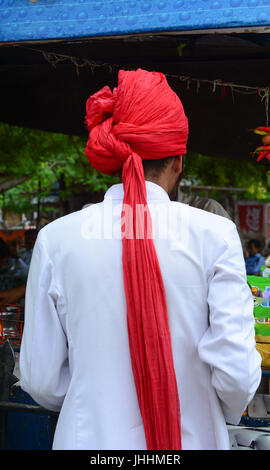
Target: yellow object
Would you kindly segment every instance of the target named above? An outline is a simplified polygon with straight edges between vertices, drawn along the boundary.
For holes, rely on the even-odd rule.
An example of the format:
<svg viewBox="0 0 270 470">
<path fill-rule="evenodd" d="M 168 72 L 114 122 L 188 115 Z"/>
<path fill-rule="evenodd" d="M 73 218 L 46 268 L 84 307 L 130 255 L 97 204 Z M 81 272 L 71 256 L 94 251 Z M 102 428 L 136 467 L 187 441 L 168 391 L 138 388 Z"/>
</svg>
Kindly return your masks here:
<svg viewBox="0 0 270 470">
<path fill-rule="evenodd" d="M 260 126 L 253 130 L 254 133 L 260 135 L 269 135 L 270 133 L 270 127 L 266 126 Z"/>
<path fill-rule="evenodd" d="M 262 366 L 266 367 L 270 367 L 270 343 L 262 343 L 256 342 L 256 348 L 257 350 L 260 354 L 262 358 Z"/>
<path fill-rule="evenodd" d="M 268 133 L 264 131 L 262 131 L 255 129 L 254 132 L 255 134 L 260 135 L 268 135 Z"/>
</svg>

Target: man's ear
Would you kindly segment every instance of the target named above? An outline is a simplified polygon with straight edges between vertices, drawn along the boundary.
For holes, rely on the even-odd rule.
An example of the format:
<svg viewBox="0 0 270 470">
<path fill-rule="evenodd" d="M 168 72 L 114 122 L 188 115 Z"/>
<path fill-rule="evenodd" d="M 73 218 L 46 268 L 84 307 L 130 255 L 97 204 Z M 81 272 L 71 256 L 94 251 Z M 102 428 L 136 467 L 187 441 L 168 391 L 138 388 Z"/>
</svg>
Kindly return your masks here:
<svg viewBox="0 0 270 470">
<path fill-rule="evenodd" d="M 173 163 L 172 167 L 175 172 L 176 173 L 178 174 L 182 172 L 183 164 L 183 158 L 180 154 L 179 156 L 177 156 L 173 159 Z"/>
</svg>

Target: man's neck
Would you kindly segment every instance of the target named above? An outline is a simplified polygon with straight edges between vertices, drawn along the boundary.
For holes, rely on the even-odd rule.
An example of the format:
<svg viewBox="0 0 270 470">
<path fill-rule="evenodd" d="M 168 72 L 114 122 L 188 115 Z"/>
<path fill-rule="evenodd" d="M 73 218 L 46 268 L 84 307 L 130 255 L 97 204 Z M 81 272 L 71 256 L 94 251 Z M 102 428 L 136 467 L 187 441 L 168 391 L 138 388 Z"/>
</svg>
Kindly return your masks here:
<svg viewBox="0 0 270 470">
<path fill-rule="evenodd" d="M 169 193 L 168 184 L 167 186 L 166 181 L 163 181 L 162 178 L 145 177 L 145 180 L 153 183 L 158 185 L 167 192 L 168 195 Z"/>
<path fill-rule="evenodd" d="M 170 196 L 169 188 L 166 179 L 161 178 L 157 178 L 150 176 L 145 176 L 145 181 L 148 181 L 158 185 L 163 189 L 164 189 L 169 196 Z M 120 176 L 120 182 L 123 183 L 122 178 L 122 176 Z"/>
</svg>

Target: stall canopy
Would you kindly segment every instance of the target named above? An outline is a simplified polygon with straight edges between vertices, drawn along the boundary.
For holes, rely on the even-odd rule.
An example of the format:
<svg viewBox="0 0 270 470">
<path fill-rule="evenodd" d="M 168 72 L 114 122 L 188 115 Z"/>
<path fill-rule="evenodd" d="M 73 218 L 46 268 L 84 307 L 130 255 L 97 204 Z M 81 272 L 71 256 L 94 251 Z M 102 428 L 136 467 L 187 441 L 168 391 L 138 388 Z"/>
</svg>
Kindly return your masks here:
<svg viewBox="0 0 270 470">
<path fill-rule="evenodd" d="M 84 122 L 85 102 L 88 96 L 106 84 L 116 86 L 119 68 L 133 69 L 138 67 L 164 72 L 170 84 L 182 99 L 190 122 L 189 151 L 235 159 L 252 159 L 251 153 L 258 144 L 258 138 L 251 133 L 252 128 L 269 123 L 270 18 L 270 0 L 199 0 L 135 1 L 105 0 L 101 1 L 79 0 L 0 0 L 0 45 L 1 89 L 0 121 L 12 124 L 77 135 L 87 135 Z"/>
<path fill-rule="evenodd" d="M 269 25 L 270 0 L 75 0 L 0 0 L 0 6 L 1 28 L 0 41 L 16 41 L 73 38 L 109 35 L 164 31 L 203 30 L 201 29 L 264 26 Z"/>
</svg>

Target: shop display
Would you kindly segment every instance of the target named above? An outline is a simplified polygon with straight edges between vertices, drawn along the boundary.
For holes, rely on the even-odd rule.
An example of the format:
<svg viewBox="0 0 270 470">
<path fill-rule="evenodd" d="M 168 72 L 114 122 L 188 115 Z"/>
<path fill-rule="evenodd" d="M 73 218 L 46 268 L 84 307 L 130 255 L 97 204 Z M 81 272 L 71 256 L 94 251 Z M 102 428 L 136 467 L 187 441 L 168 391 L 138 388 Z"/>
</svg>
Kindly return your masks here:
<svg viewBox="0 0 270 470">
<path fill-rule="evenodd" d="M 254 300 L 255 333 L 256 347 L 260 353 L 262 357 L 262 367 L 270 367 L 270 279 L 266 277 L 254 276 L 247 276 L 247 280 L 251 290 Z"/>
</svg>

